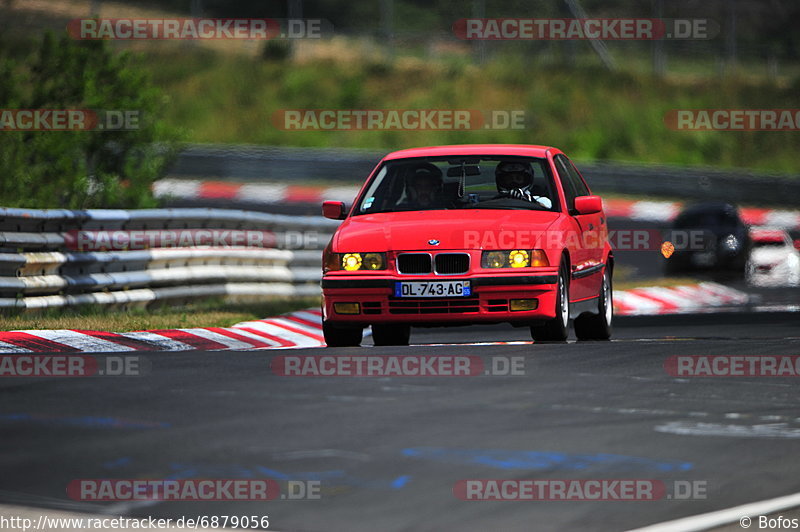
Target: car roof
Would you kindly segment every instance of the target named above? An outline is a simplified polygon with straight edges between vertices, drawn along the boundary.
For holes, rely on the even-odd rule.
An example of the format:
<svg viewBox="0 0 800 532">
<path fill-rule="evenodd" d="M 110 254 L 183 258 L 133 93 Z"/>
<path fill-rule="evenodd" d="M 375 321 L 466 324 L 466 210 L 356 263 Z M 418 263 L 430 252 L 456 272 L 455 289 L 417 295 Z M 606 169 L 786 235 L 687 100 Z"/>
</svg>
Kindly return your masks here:
<svg viewBox="0 0 800 532">
<path fill-rule="evenodd" d="M 392 152 L 385 156 L 383 160 L 391 160 L 404 158 L 472 155 L 502 155 L 536 157 L 542 158 L 546 156 L 548 150 L 552 150 L 557 153 L 562 153 L 556 148 L 547 146 L 535 145 L 493 144 L 473 144 L 471 145 L 452 145 L 412 148 Z"/>
<path fill-rule="evenodd" d="M 738 209 L 730 203 L 717 201 L 710 201 L 708 202 L 702 202 L 690 204 L 684 208 L 680 215 L 693 214 L 708 212 L 738 212 Z"/>
</svg>

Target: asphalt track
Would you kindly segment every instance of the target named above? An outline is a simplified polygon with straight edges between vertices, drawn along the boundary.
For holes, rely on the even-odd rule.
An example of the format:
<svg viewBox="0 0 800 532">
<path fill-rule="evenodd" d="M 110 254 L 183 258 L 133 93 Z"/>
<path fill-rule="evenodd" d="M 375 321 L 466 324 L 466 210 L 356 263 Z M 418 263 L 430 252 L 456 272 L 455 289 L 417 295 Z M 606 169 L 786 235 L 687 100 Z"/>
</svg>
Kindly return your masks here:
<svg viewBox="0 0 800 532">
<path fill-rule="evenodd" d="M 409 348 L 319 349 L 237 352 L 141 353 L 147 373 L 137 377 L 0 379 L 0 503 L 112 515 L 172 517 L 207 515 L 269 515 L 270 529 L 301 531 L 358 530 L 623 530 L 800 491 L 800 417 L 796 378 L 674 378 L 665 371 L 663 362 L 672 355 L 800 355 L 800 313 L 746 312 L 617 318 L 613 342 L 532 344 L 527 330 L 504 325 L 445 329 L 415 329 Z M 320 481 L 320 500 L 253 502 L 79 502 L 67 498 L 66 484 L 80 478 L 269 478 Z M 435 378 L 387 378 L 285 377 L 274 375 L 269 362 L 286 354 L 479 355 L 488 365 L 493 357 L 523 357 L 524 375 Z M 452 494 L 457 480 L 479 479 L 658 479 L 671 489 L 673 480 L 704 483 L 706 498 L 648 501 L 461 501 Z M 616 257 L 631 279 L 661 276 L 657 251 L 619 251 Z M 754 289 L 734 284 L 777 308 L 800 303 L 797 289 Z M 612 229 L 659 229 L 657 224 L 611 220 Z M 473 345 L 501 341 L 523 342 L 509 345 Z"/>
<path fill-rule="evenodd" d="M 139 516 L 270 515 L 270 529 L 306 531 L 353 530 L 621 530 L 800 491 L 800 424 L 796 378 L 674 378 L 662 366 L 668 356 L 682 354 L 797 355 L 800 347 L 797 313 L 737 314 L 618 319 L 615 341 L 564 344 L 468 345 L 489 340 L 528 340 L 526 331 L 505 326 L 415 330 L 409 348 L 318 349 L 244 352 L 144 354 L 151 371 L 140 377 L 4 379 L 0 382 L 0 502 L 49 508 Z M 320 479 L 321 500 L 254 502 L 210 502 L 88 503 L 69 500 L 64 490 L 70 480 L 82 478 L 261 478 Z M 279 354 L 419 354 L 524 357 L 524 375 L 433 378 L 392 378 L 280 377 L 270 371 L 270 361 Z M 475 478 L 560 479 L 659 479 L 671 486 L 673 480 L 706 482 L 706 499 L 642 501 L 461 501 L 451 491 L 458 480 Z M 424 346 L 441 341 L 456 345 Z"/>
</svg>

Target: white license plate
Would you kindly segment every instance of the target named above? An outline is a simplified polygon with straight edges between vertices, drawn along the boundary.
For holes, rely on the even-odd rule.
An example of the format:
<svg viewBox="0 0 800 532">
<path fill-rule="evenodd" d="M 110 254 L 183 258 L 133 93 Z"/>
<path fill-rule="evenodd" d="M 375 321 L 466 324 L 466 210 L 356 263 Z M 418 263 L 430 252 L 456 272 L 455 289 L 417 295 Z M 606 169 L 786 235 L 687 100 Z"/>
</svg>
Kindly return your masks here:
<svg viewBox="0 0 800 532">
<path fill-rule="evenodd" d="M 395 283 L 395 297 L 462 297 L 471 295 L 471 287 L 469 279 L 459 281 L 417 281 L 401 282 L 399 281 Z"/>
</svg>

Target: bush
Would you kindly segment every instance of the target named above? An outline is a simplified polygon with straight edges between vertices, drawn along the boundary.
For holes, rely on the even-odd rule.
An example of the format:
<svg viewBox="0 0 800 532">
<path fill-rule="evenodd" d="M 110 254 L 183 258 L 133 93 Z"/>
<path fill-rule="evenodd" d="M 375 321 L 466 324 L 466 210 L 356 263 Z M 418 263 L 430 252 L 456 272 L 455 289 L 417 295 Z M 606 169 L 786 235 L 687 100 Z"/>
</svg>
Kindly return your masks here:
<svg viewBox="0 0 800 532">
<path fill-rule="evenodd" d="M 165 100 L 151 85 L 146 75 L 135 65 L 134 57 L 126 53 L 114 54 L 105 41 L 75 41 L 66 36 L 58 38 L 49 32 L 41 39 L 34 54 L 18 59 L 0 56 L 0 109 L 90 109 L 98 111 L 133 111 L 138 113 L 138 128 L 130 130 L 40 131 L 0 131 L 0 205 L 35 208 L 132 208 L 155 206 L 151 185 L 163 172 L 177 152 L 178 131 L 166 127 L 161 120 Z"/>
<path fill-rule="evenodd" d="M 292 51 L 291 44 L 286 40 L 280 40 L 274 39 L 266 42 L 262 49 L 262 59 L 267 61 L 284 62 L 290 58 Z"/>
</svg>

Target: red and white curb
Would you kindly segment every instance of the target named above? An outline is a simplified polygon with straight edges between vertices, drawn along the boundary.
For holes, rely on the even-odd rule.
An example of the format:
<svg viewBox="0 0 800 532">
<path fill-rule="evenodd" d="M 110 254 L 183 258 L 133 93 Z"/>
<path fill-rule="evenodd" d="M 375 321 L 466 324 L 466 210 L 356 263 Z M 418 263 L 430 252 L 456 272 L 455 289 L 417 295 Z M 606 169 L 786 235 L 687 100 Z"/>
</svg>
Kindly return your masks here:
<svg viewBox="0 0 800 532">
<path fill-rule="evenodd" d="M 58 352 L 65 353 L 73 352 L 88 353 L 106 352 L 220 350 L 239 350 L 277 348 L 303 348 L 324 346 L 320 310 L 310 309 L 267 319 L 244 322 L 225 328 L 216 327 L 126 332 L 122 333 L 76 330 L 33 330 L 0 332 L 0 353 Z"/>
<path fill-rule="evenodd" d="M 153 186 L 156 197 L 170 197 L 184 199 L 226 200 L 254 203 L 270 204 L 289 203 L 308 203 L 319 204 L 324 200 L 333 200 L 352 202 L 360 188 L 356 186 L 340 186 L 334 187 L 289 185 L 277 183 L 243 183 L 178 179 L 168 178 L 157 181 Z M 683 207 L 682 202 L 652 201 L 637 201 L 626 199 L 609 199 L 604 201 L 605 214 L 610 217 L 624 218 L 639 221 L 668 222 L 674 219 Z M 789 229 L 800 228 L 800 211 L 744 207 L 739 210 L 745 223 L 752 225 L 779 227 Z"/>
<path fill-rule="evenodd" d="M 614 291 L 613 298 L 616 315 L 657 315 L 708 312 L 713 312 L 722 307 L 740 306 L 749 303 L 748 294 L 723 285 L 711 282 L 704 282 L 696 285 L 689 285 L 669 287 L 646 287 L 623 291 Z"/>
<path fill-rule="evenodd" d="M 244 183 L 174 179 L 166 178 L 153 183 L 153 190 L 156 197 L 168 197 L 184 199 L 229 200 L 242 202 L 268 204 L 293 203 L 309 203 L 320 204 L 324 200 L 335 200 L 347 202 L 352 202 L 360 188 L 355 186 L 342 186 L 332 187 L 289 185 L 278 183 L 268 183 L 264 182 Z"/>
<path fill-rule="evenodd" d="M 324 345 L 320 310 L 308 309 L 266 319 L 243 322 L 227 328 L 216 327 L 126 332 L 122 333 L 78 330 L 32 330 L 0 332 L 0 353 L 19 353 L 42 352 L 76 353 L 164 351 L 279 349 L 320 347 Z M 708 282 L 696 285 L 669 287 L 650 287 L 614 292 L 615 313 L 619 315 L 658 315 L 713 311 L 720 308 L 746 304 L 749 298 L 747 294 L 719 284 Z M 370 335 L 371 331 L 367 328 L 364 336 Z M 498 345 L 494 342 L 479 345 Z"/>
</svg>

